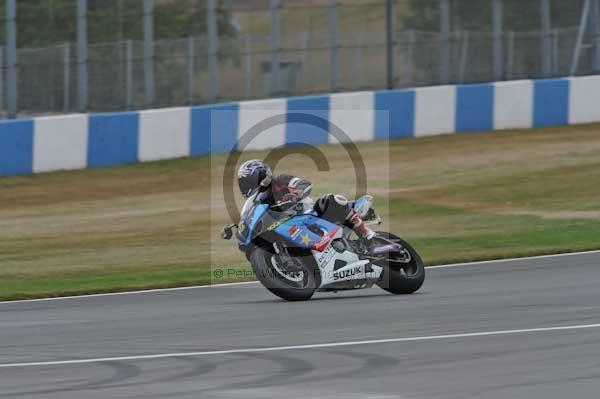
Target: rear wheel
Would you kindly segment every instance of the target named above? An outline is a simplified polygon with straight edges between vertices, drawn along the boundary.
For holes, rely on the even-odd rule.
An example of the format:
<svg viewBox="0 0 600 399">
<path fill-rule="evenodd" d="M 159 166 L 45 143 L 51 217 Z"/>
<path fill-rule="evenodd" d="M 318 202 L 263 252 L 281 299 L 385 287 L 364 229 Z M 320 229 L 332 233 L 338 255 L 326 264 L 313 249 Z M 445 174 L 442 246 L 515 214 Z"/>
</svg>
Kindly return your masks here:
<svg viewBox="0 0 600 399">
<path fill-rule="evenodd" d="M 293 259 L 294 263 L 293 268 L 287 266 L 280 255 L 261 247 L 254 247 L 250 257 L 250 261 L 257 278 L 269 291 L 283 299 L 290 301 L 301 301 L 310 299 L 318 287 L 319 283 L 318 279 L 319 277 L 318 270 L 314 265 L 314 261 L 310 255 L 294 257 Z"/>
<path fill-rule="evenodd" d="M 376 283 L 379 287 L 394 294 L 410 294 L 421 288 L 425 278 L 425 269 L 422 261 L 415 249 L 399 237 L 393 234 L 385 232 L 377 232 L 379 236 L 400 244 L 408 253 L 410 260 L 405 263 L 399 262 L 394 262 L 394 260 L 409 259 L 406 256 L 402 257 L 401 254 L 389 254 L 390 261 L 386 261 L 374 262 L 379 266 L 383 267 L 384 271 L 381 279 Z"/>
</svg>

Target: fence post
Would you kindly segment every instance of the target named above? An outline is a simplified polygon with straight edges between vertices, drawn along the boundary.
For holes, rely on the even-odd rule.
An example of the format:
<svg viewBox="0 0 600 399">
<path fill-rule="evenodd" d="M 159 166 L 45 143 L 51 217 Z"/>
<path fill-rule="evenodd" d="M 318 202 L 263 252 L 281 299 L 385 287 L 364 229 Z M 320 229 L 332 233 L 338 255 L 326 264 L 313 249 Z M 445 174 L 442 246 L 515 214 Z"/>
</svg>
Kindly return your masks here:
<svg viewBox="0 0 600 399">
<path fill-rule="evenodd" d="M 310 40 L 310 31 L 303 31 L 300 36 L 300 46 L 302 50 L 302 55 L 301 59 L 302 64 L 302 68 L 305 68 L 308 58 L 308 48 Z"/>
<path fill-rule="evenodd" d="M 188 74 L 187 84 L 188 88 L 188 104 L 193 106 L 194 100 L 194 66 L 195 62 L 194 47 L 194 37 L 190 36 L 187 41 Z"/>
<path fill-rule="evenodd" d="M 416 39 L 416 34 L 414 29 L 408 29 L 408 67 L 409 69 L 408 78 L 405 82 L 405 86 L 407 85 L 409 86 L 414 85 L 416 80 L 414 64 L 414 50 Z"/>
<path fill-rule="evenodd" d="M 280 63 L 280 35 L 279 12 L 279 0 L 271 0 L 270 6 L 271 18 L 271 66 L 270 70 L 271 76 L 271 95 L 279 93 L 280 89 L 280 75 L 279 71 Z"/>
<path fill-rule="evenodd" d="M 125 43 L 125 47 L 126 69 L 126 104 L 128 109 L 131 109 L 133 105 L 133 45 L 132 40 L 128 39 Z"/>
<path fill-rule="evenodd" d="M 0 110 L 4 110 L 4 71 L 5 67 L 4 62 L 4 53 L 5 49 L 4 46 L 0 46 Z"/>
<path fill-rule="evenodd" d="M 440 83 L 445 84 L 449 83 L 449 75 L 450 53 L 449 45 L 450 33 L 450 13 L 449 0 L 440 0 L 440 28 L 441 40 L 440 63 Z"/>
<path fill-rule="evenodd" d="M 208 48 L 209 85 L 209 100 L 216 100 L 218 92 L 217 69 L 218 41 L 218 33 L 216 9 L 216 0 L 207 0 L 207 26 Z"/>
<path fill-rule="evenodd" d="M 551 34 L 552 38 L 552 72 L 554 76 L 560 75 L 559 48 L 560 31 L 557 29 L 553 29 Z"/>
<path fill-rule="evenodd" d="M 503 26 L 502 21 L 503 17 L 502 0 L 492 0 L 493 4 L 493 21 L 494 43 L 493 61 L 494 65 L 494 80 L 498 81 L 502 80 L 503 76 Z"/>
<path fill-rule="evenodd" d="M 78 112 L 86 112 L 88 108 L 88 81 L 87 76 L 88 48 L 87 25 L 87 0 L 77 0 L 77 46 L 78 94 Z"/>
<path fill-rule="evenodd" d="M 514 66 L 514 57 L 515 35 L 515 31 L 509 31 L 507 39 L 508 43 L 507 56 L 507 72 L 506 70 L 507 79 L 510 80 L 513 78 Z"/>
<path fill-rule="evenodd" d="M 70 43 L 65 43 L 63 46 L 63 110 L 66 114 L 70 108 Z"/>
<path fill-rule="evenodd" d="M 541 55 L 542 61 L 542 72 L 544 77 L 548 77 L 551 73 L 551 17 L 550 0 L 540 0 L 540 5 L 542 37 Z"/>
<path fill-rule="evenodd" d="M 467 67 L 469 48 L 469 31 L 463 31 L 462 38 L 461 59 L 460 64 L 459 79 L 459 83 L 464 83 L 464 79 Z"/>
<path fill-rule="evenodd" d="M 590 13 L 590 0 L 585 0 L 581 17 L 580 21 L 579 30 L 574 51 L 574 53 L 570 71 L 570 76 L 574 76 L 577 72 L 579 64 L 580 55 L 583 42 L 583 38 L 587 29 L 588 18 Z"/>
<path fill-rule="evenodd" d="M 338 30 L 338 0 L 330 0 L 330 52 L 330 82 L 331 90 L 334 92 L 338 90 L 338 55 L 339 51 Z"/>
<path fill-rule="evenodd" d="M 592 62 L 594 73 L 600 71 L 600 5 L 599 0 L 592 0 L 591 10 L 590 17 L 590 36 L 592 39 L 592 43 L 593 53 Z"/>
<path fill-rule="evenodd" d="M 361 88 L 362 78 L 362 74 L 361 70 L 362 64 L 362 50 L 364 38 L 364 31 L 361 31 L 357 33 L 355 49 L 354 72 L 354 88 Z"/>
<path fill-rule="evenodd" d="M 395 67 L 394 62 L 395 50 L 395 29 L 394 25 L 395 15 L 395 8 L 394 6 L 395 0 L 386 0 L 386 41 L 387 77 L 387 87 L 389 91 L 395 87 Z"/>
<path fill-rule="evenodd" d="M 16 0 L 6 0 L 6 23 L 7 30 L 6 35 L 7 57 L 7 99 L 8 117 L 12 119 L 16 117 L 17 113 L 17 70 L 16 35 Z"/>
<path fill-rule="evenodd" d="M 250 33 L 245 34 L 245 94 L 246 98 L 250 98 L 252 94 L 252 37 Z"/>
<path fill-rule="evenodd" d="M 144 78 L 145 96 L 144 101 L 145 107 L 152 107 L 154 100 L 154 51 L 153 42 L 154 38 L 153 27 L 153 12 L 154 0 L 145 0 L 144 3 Z"/>
</svg>

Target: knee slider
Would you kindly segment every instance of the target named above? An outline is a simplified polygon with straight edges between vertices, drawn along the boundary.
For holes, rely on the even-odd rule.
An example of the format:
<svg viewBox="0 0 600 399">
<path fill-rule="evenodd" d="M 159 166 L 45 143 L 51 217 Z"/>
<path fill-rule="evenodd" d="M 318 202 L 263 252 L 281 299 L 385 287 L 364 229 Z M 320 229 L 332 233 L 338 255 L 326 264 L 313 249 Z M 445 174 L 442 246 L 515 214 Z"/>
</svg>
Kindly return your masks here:
<svg viewBox="0 0 600 399">
<path fill-rule="evenodd" d="M 348 203 L 348 202 L 347 198 L 342 195 L 341 195 L 338 194 L 333 196 L 334 199 L 337 204 L 346 207 Z"/>
</svg>

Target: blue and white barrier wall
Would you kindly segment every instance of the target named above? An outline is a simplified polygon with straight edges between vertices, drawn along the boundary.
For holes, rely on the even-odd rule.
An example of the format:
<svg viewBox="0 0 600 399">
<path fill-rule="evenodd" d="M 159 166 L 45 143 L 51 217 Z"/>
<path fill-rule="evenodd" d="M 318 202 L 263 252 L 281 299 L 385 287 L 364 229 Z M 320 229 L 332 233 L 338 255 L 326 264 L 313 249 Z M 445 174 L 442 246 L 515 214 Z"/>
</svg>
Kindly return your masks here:
<svg viewBox="0 0 600 399">
<path fill-rule="evenodd" d="M 0 175 L 14 175 L 104 166 L 203 155 L 213 152 L 225 152 L 234 148 L 239 137 L 258 122 L 268 117 L 302 111 L 323 117 L 340 128 L 354 141 L 407 137 L 418 137 L 442 134 L 600 122 L 600 75 L 562 79 L 530 80 L 483 84 L 431 87 L 390 91 L 346 93 L 317 96 L 242 102 L 238 103 L 102 114 L 81 114 L 0 122 Z M 332 142 L 328 132 L 321 128 L 293 122 L 271 127 L 250 143 L 245 149 L 264 149 L 300 142 L 314 144 Z M 228 117 L 210 120 L 213 110 L 227 111 Z M 211 124 L 217 135 L 210 137 Z"/>
</svg>

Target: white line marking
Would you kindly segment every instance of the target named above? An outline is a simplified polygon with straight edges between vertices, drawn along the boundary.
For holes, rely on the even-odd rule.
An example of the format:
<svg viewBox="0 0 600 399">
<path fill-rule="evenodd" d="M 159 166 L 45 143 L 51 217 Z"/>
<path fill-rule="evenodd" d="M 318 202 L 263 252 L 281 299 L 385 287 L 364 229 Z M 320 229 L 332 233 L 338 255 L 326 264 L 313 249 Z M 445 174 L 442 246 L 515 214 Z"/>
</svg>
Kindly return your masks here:
<svg viewBox="0 0 600 399">
<path fill-rule="evenodd" d="M 210 285 L 186 286 L 182 287 L 166 288 L 142 290 L 107 293 L 80 295 L 56 297 L 22 300 L 6 301 L 0 301 L 0 305 L 34 302 L 79 299 L 125 295 L 144 294 L 151 293 L 175 291 L 179 291 L 206 288 L 216 288 L 242 285 L 257 284 L 259 281 L 248 281 L 246 282 L 242 282 L 226 283 Z"/>
<path fill-rule="evenodd" d="M 339 347 L 391 343 L 396 343 L 416 341 L 426 341 L 450 339 L 522 334 L 526 334 L 557 331 L 588 329 L 600 328 L 600 324 L 560 326 L 526 329 L 504 330 L 428 336 L 383 339 L 356 341 L 336 342 L 312 344 L 256 348 L 248 348 L 225 350 L 157 354 L 147 355 L 139 355 L 97 358 L 31 362 L 23 363 L 12 363 L 0 364 L 0 368 L 10 368 L 85 364 L 114 361 L 122 361 L 145 360 L 159 359 L 175 357 L 190 357 L 265 352 Z"/>
<path fill-rule="evenodd" d="M 66 296 L 23 300 L 5 301 L 0 301 L 0 305 L 16 304 L 21 303 L 49 301 L 64 300 L 81 299 L 99 297 L 144 294 L 162 292 L 189 290 L 204 288 L 217 288 L 242 285 L 249 285 L 258 284 L 258 281 L 249 281 L 247 282 L 239 282 L 208 285 L 191 286 L 168 288 L 130 291 L 83 295 Z M 499 263 L 524 260 L 533 260 L 558 257 L 562 257 L 591 254 L 600 254 L 600 250 L 568 253 L 517 258 L 482 261 L 432 266 L 427 266 L 427 270 L 457 267 Z"/>
<path fill-rule="evenodd" d="M 535 260 L 551 258 L 556 258 L 572 256 L 579 255 L 596 254 L 600 254 L 600 250 L 595 250 L 593 251 L 578 252 L 536 256 L 517 258 L 512 258 L 492 260 L 485 261 L 469 262 L 452 264 L 433 266 L 428 266 L 426 270 L 457 267 L 473 265 L 490 264 L 527 260 Z"/>
</svg>

